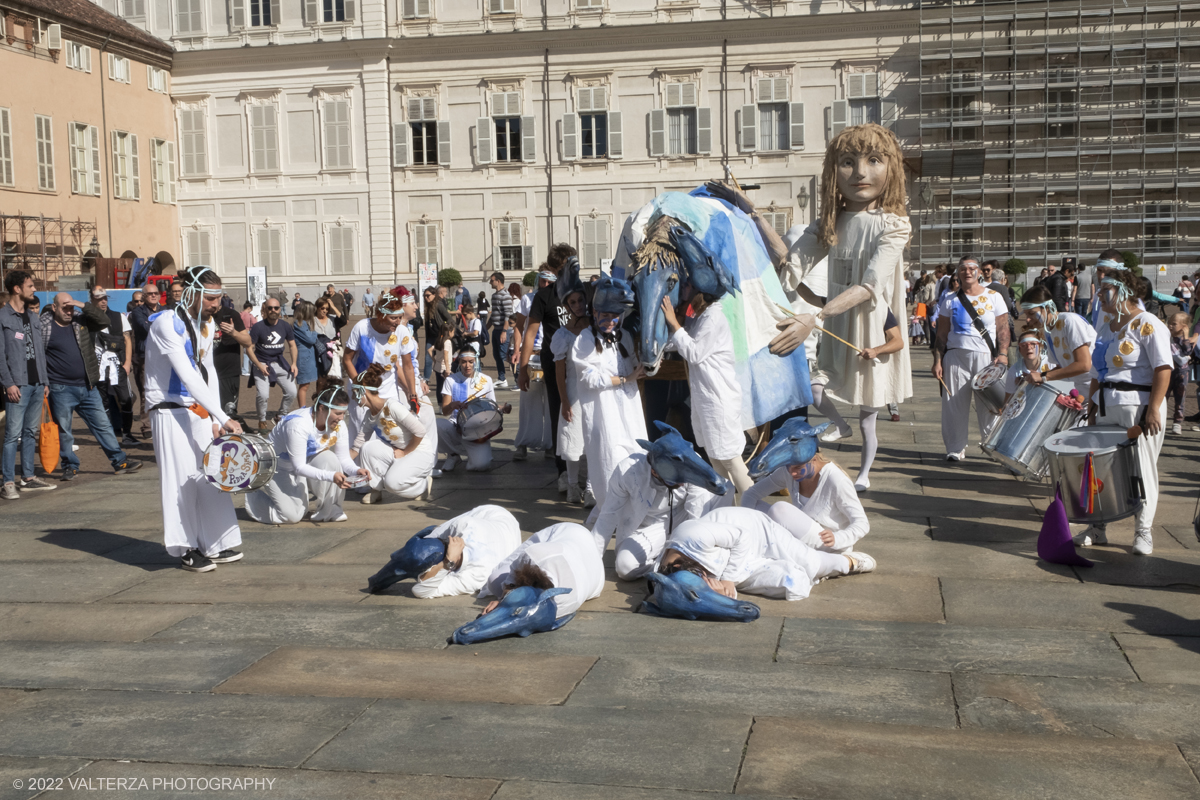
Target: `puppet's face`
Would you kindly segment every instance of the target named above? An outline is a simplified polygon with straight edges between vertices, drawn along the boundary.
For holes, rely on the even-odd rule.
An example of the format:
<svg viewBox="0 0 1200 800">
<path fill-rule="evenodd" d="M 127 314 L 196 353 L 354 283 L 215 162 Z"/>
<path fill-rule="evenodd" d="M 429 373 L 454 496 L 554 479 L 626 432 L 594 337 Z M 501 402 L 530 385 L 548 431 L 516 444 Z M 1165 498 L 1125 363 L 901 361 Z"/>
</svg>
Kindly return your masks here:
<svg viewBox="0 0 1200 800">
<path fill-rule="evenodd" d="M 849 152 L 839 155 L 837 167 L 837 188 L 851 210 L 865 210 L 871 207 L 885 192 L 888 176 L 888 166 L 882 155 L 875 153 L 860 153 Z"/>
</svg>

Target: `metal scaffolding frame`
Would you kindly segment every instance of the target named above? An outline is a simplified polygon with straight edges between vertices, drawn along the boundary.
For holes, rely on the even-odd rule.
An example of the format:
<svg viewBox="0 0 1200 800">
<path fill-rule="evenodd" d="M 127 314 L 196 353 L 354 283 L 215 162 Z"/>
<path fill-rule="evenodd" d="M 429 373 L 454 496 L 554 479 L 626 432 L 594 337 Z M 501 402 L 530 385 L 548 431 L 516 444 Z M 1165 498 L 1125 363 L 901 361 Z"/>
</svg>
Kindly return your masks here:
<svg viewBox="0 0 1200 800">
<path fill-rule="evenodd" d="M 9 270 L 20 269 L 32 272 L 41 289 L 51 289 L 59 277 L 66 275 L 77 275 L 83 273 L 83 259 L 98 231 L 96 222 L 75 221 L 39 216 L 7 215 L 0 212 L 0 281 Z"/>
<path fill-rule="evenodd" d="M 952 261 L 963 255 L 1025 259 L 1030 267 L 1056 262 L 1063 257 L 1090 258 L 1109 246 L 1133 250 L 1154 263 L 1175 264 L 1200 262 L 1200 2 L 1124 4 L 1124 0 L 954 0 L 919 4 L 919 189 L 914 200 L 919 260 L 925 266 Z"/>
</svg>

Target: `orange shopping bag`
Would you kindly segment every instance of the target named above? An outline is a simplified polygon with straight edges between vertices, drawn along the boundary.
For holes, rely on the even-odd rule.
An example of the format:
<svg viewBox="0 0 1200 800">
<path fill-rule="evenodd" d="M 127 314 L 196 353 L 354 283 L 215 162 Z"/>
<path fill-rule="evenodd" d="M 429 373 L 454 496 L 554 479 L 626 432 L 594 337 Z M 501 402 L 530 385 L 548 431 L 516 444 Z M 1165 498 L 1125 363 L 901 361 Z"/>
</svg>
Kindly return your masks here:
<svg viewBox="0 0 1200 800">
<path fill-rule="evenodd" d="M 59 429 L 51 414 L 48 398 L 43 397 L 43 419 L 40 427 L 39 440 L 39 454 L 41 463 L 46 473 L 52 473 L 57 467 L 59 460 Z"/>
<path fill-rule="evenodd" d="M 915 316 L 923 318 L 927 316 L 927 309 L 925 303 L 917 303 L 915 310 Z"/>
</svg>

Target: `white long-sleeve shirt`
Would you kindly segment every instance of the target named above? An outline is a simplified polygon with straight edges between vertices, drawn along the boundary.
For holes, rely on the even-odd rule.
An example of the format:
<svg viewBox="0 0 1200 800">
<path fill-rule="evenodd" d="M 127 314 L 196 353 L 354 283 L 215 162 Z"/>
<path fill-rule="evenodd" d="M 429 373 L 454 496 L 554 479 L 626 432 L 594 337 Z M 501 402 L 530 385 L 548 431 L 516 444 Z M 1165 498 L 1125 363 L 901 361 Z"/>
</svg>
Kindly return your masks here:
<svg viewBox="0 0 1200 800">
<path fill-rule="evenodd" d="M 349 435 L 344 421 L 340 421 L 331 433 L 319 433 L 316 428 L 311 407 L 304 407 L 291 412 L 282 419 L 272 431 L 269 438 L 279 459 L 279 467 L 306 479 L 332 482 L 336 473 L 315 468 L 308 463 L 314 456 L 326 450 L 332 450 L 341 465 L 343 473 L 350 476 L 357 475 L 359 467 L 349 456 Z"/>
<path fill-rule="evenodd" d="M 705 448 L 711 458 L 723 460 L 739 457 L 745 447 L 745 439 L 741 424 L 742 399 L 740 387 L 736 379 L 732 334 L 721 306 L 717 305 L 708 308 L 696 318 L 689 320 L 671 336 L 671 346 L 687 361 L 692 423 L 698 445 Z"/>
<path fill-rule="evenodd" d="M 191 320 L 196 336 L 198 353 L 194 352 L 184 322 L 174 310 L 163 310 L 149 317 L 150 331 L 146 341 L 145 372 L 146 406 L 152 407 L 162 403 L 174 403 L 186 408 L 197 403 L 206 410 L 217 424 L 223 425 L 230 419 L 221 408 L 217 374 L 212 355 L 213 339 L 218 326 L 211 320 L 203 321 Z M 207 381 L 201 376 L 198 365 L 203 365 L 207 373 Z"/>
<path fill-rule="evenodd" d="M 771 504 L 766 498 L 785 488 L 789 492 L 790 502 L 834 535 L 834 545 L 826 546 L 815 536 L 805 542 L 812 547 L 829 552 L 844 553 L 853 549 L 854 544 L 869 532 L 869 522 L 851 479 L 835 465 L 829 463 L 821 471 L 817 486 L 811 497 L 805 498 L 799 493 L 799 482 L 792 478 L 786 467 L 780 468 L 756 483 L 743 494 L 741 506 L 766 513 Z"/>
<path fill-rule="evenodd" d="M 419 417 L 410 411 L 407 403 L 388 399 L 379 415 L 368 415 L 358 430 L 352 450 L 360 450 L 365 442 L 371 438 L 376 438 L 396 449 L 403 449 L 408 446 L 413 437 L 421 437 L 422 441 L 414 452 L 436 451 L 436 444 L 424 424 Z"/>
<path fill-rule="evenodd" d="M 535 533 L 500 562 L 491 573 L 478 597 L 503 597 L 514 567 L 519 563 L 530 563 L 542 569 L 549 577 L 555 588 L 570 588 L 572 592 L 554 597 L 557 607 L 556 619 L 576 612 L 583 603 L 600 595 L 604 585 L 604 569 L 601 555 L 604 545 L 587 528 L 575 523 L 559 523 Z"/>
<path fill-rule="evenodd" d="M 732 505 L 733 491 L 728 491 L 723 497 L 688 483 L 673 490 L 651 476 L 651 467 L 644 452 L 629 456 L 618 464 L 609 480 L 605 499 L 592 531 L 605 542 L 616 533 L 618 542 L 640 529 L 661 523 L 669 536 L 672 529 L 685 520 L 697 518 L 716 508 Z"/>
<path fill-rule="evenodd" d="M 489 576 L 499 563 L 521 545 L 519 524 L 512 513 L 497 505 L 482 505 L 439 526 L 423 538 L 436 538 L 446 542 L 451 535 L 463 538 L 464 546 L 461 566 L 453 571 L 443 569 L 428 579 L 419 581 L 412 587 L 415 597 L 425 599 L 474 593 L 485 586 Z"/>
</svg>

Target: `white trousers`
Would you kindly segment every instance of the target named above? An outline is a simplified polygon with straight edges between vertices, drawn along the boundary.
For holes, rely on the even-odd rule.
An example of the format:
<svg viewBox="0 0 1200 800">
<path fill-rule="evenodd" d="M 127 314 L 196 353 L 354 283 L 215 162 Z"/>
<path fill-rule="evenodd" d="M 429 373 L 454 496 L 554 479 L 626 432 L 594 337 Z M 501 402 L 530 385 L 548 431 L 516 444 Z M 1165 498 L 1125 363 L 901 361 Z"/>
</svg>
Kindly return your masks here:
<svg viewBox="0 0 1200 800">
<path fill-rule="evenodd" d="M 1135 531 L 1151 532 L 1159 498 L 1159 477 L 1157 469 L 1157 462 L 1165 437 L 1167 403 L 1165 398 L 1158 411 L 1159 419 L 1163 425 L 1158 434 L 1152 437 L 1140 436 L 1137 441 L 1139 471 L 1145 492 L 1145 500 L 1141 508 L 1134 516 Z M 1142 406 L 1134 405 L 1106 405 L 1106 416 L 1097 416 L 1097 425 L 1113 425 L 1125 428 L 1140 424 Z"/>
<path fill-rule="evenodd" d="M 437 421 L 438 444 L 441 451 L 458 456 L 467 460 L 467 471 L 486 471 L 492 467 L 492 448 L 490 440 L 482 443 L 464 441 L 455 423 L 447 417 L 439 417 Z"/>
<path fill-rule="evenodd" d="M 371 473 L 370 486 L 372 490 L 384 489 L 405 499 L 416 499 L 425 491 L 427 479 L 435 465 L 436 457 L 432 452 L 417 450 L 402 458 L 396 458 L 393 446 L 379 439 L 374 438 L 364 444 L 359 455 L 359 464 Z"/>
<path fill-rule="evenodd" d="M 311 490 L 316 499 L 317 507 L 312 516 L 312 520 L 317 522 L 337 519 L 343 513 L 342 504 L 346 493 L 332 482 L 316 480 L 310 482 L 292 472 L 280 469 L 266 486 L 246 496 L 245 509 L 251 518 L 261 523 L 278 525 L 295 524 L 303 520 L 309 506 L 308 495 Z M 341 470 L 341 465 L 335 454 L 327 450 L 316 455 L 308 463 L 318 469 L 336 472 Z"/>
<path fill-rule="evenodd" d="M 949 390 L 948 396 L 944 391 L 941 401 L 942 417 L 941 424 L 943 441 L 947 454 L 965 451 L 968 445 L 970 408 L 974 394 L 970 383 L 975 374 L 992 362 L 988 352 L 957 349 L 947 351 L 943 358 L 943 379 Z M 997 419 L 985 406 L 975 399 L 975 408 L 981 443 L 989 435 Z"/>
<path fill-rule="evenodd" d="M 219 490 L 204 478 L 202 470 L 203 453 L 213 439 L 211 419 L 202 419 L 184 409 L 161 409 L 150 412 L 155 455 L 159 468 L 165 547 L 171 556 L 180 557 L 193 548 L 210 557 L 242 544 L 241 534 L 230 494 Z"/>
<path fill-rule="evenodd" d="M 619 533 L 615 545 L 615 570 L 618 578 L 622 580 L 633 580 L 641 577 L 655 568 L 664 550 L 667 539 L 666 526 L 660 522 L 647 525 L 624 536 Z"/>
</svg>

